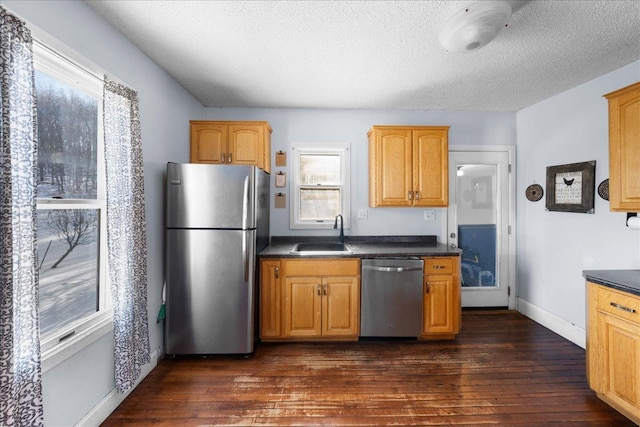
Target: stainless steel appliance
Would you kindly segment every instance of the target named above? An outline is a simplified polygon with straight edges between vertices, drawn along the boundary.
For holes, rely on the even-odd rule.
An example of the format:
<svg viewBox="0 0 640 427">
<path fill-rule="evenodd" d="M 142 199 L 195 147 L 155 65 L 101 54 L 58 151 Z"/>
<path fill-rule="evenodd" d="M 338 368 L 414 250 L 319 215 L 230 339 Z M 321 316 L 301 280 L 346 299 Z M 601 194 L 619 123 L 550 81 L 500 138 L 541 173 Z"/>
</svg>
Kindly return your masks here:
<svg viewBox="0 0 640 427">
<path fill-rule="evenodd" d="M 269 243 L 269 175 L 253 166 L 241 166 L 167 163 L 166 180 L 166 273 L 167 287 L 165 337 L 166 353 L 171 354 L 248 354 L 254 351 L 254 334 L 256 271 L 256 254 Z"/>
<path fill-rule="evenodd" d="M 366 259 L 362 259 L 361 320 L 361 337 L 416 337 L 421 334 L 422 320 L 422 284 L 424 264 L 422 259 Z"/>
</svg>

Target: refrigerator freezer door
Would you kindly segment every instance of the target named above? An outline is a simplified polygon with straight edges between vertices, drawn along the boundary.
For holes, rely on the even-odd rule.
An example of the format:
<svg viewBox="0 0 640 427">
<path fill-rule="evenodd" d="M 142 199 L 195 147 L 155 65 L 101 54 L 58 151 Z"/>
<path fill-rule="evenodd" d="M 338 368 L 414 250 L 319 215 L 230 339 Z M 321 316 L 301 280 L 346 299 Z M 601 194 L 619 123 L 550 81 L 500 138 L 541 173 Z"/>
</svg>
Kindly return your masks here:
<svg viewBox="0 0 640 427">
<path fill-rule="evenodd" d="M 255 185 L 257 168 L 250 166 L 240 166 L 197 164 L 167 163 L 166 202 L 166 228 L 237 229 L 251 229 L 256 228 L 256 200 Z"/>
<path fill-rule="evenodd" d="M 198 230 L 168 229 L 166 234 L 167 256 L 167 286 L 165 343 L 167 354 L 247 354 L 253 352 L 254 344 L 255 252 L 255 231 L 225 230 Z"/>
</svg>

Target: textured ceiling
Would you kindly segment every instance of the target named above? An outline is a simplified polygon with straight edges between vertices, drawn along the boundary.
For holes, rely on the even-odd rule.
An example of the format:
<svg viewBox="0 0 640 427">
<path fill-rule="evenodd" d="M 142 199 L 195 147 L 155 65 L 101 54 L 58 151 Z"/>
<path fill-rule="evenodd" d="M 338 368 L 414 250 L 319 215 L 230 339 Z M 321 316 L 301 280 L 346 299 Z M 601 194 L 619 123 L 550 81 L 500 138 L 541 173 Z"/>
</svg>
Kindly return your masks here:
<svg viewBox="0 0 640 427">
<path fill-rule="evenodd" d="M 438 43 L 438 31 L 451 16 L 471 1 L 92 1 L 88 4 L 128 38 L 204 105 L 210 107 L 322 108 L 357 109 L 467 111 L 516 111 L 640 59 L 640 1 L 510 1 L 514 12 L 509 24 L 492 43 L 477 51 L 464 54 L 447 53 Z"/>
</svg>

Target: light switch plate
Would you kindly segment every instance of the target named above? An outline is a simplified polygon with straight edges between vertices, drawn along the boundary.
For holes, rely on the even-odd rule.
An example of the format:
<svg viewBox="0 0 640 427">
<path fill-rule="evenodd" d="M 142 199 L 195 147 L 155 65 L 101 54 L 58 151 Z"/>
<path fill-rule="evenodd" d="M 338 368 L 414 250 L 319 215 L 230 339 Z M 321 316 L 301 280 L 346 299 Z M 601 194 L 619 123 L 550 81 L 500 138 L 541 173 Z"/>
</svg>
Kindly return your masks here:
<svg viewBox="0 0 640 427">
<path fill-rule="evenodd" d="M 364 209 L 360 209 L 359 211 L 358 209 L 358 219 L 368 219 L 368 210 Z"/>
<path fill-rule="evenodd" d="M 425 210 L 424 213 L 424 220 L 435 220 L 435 211 L 433 210 Z"/>
</svg>

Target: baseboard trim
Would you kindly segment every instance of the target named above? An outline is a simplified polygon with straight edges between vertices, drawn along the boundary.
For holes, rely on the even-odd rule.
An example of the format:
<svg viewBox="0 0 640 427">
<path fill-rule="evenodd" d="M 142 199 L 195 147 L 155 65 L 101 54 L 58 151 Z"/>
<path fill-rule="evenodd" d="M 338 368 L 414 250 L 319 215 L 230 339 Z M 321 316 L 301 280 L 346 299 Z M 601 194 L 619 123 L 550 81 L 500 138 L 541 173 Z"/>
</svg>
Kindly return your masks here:
<svg viewBox="0 0 640 427">
<path fill-rule="evenodd" d="M 124 394 L 118 393 L 114 387 L 99 403 L 75 425 L 79 427 L 89 427 L 99 425 L 105 421 L 108 417 L 126 398 L 137 386 L 155 367 L 161 354 L 159 349 L 151 353 L 151 361 L 143 366 L 140 377 L 136 382 L 133 388 L 128 392 Z"/>
<path fill-rule="evenodd" d="M 585 329 L 579 327 L 545 310 L 522 299 L 518 299 L 517 306 L 517 310 L 524 315 L 568 340 L 581 347 L 586 349 L 586 333 Z"/>
</svg>

